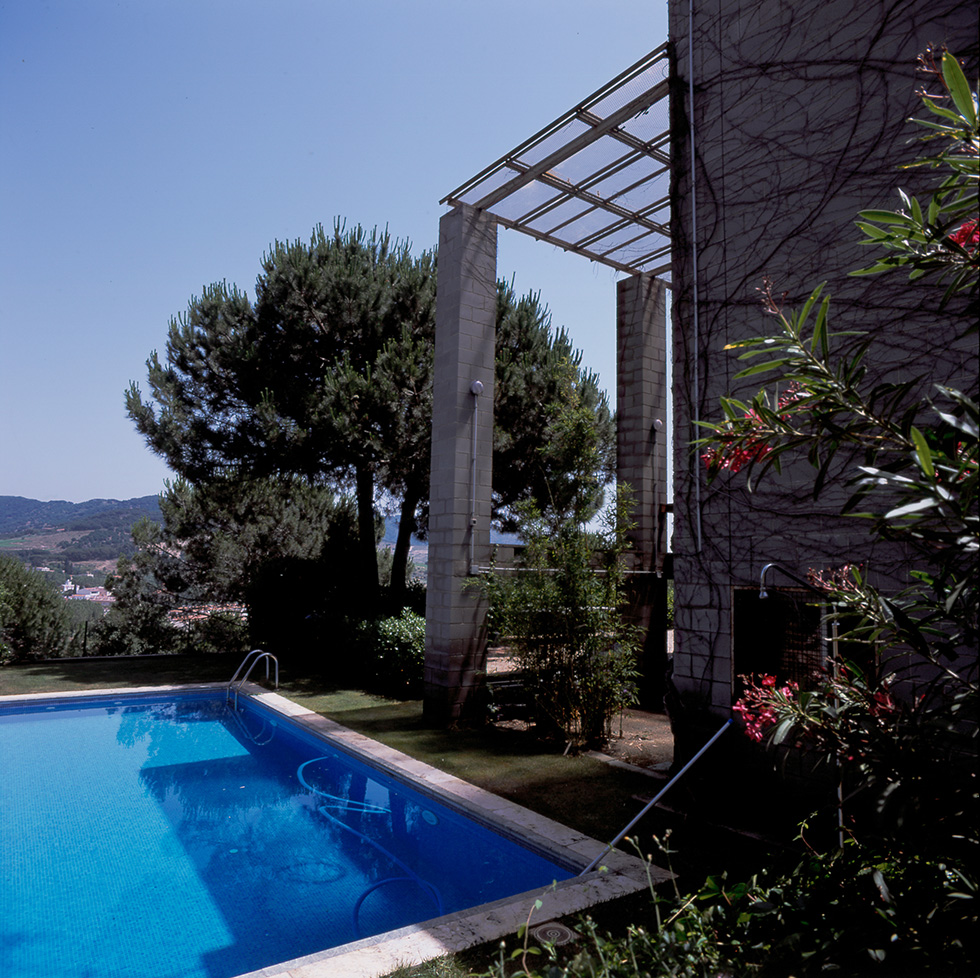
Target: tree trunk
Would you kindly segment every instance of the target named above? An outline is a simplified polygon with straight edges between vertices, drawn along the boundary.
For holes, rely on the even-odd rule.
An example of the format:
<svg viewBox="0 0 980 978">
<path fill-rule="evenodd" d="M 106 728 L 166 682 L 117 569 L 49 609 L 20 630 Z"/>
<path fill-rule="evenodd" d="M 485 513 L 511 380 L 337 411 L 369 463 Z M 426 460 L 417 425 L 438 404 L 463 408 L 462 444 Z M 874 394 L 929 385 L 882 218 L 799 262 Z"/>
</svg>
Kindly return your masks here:
<svg viewBox="0 0 980 978">
<path fill-rule="evenodd" d="M 373 491 L 374 487 L 373 475 L 369 469 L 358 466 L 355 475 L 355 492 L 357 508 L 358 530 L 358 547 L 360 570 L 360 580 L 362 613 L 367 617 L 373 615 L 378 609 L 379 592 L 377 550 Z"/>
<path fill-rule="evenodd" d="M 398 533 L 394 550 L 389 591 L 392 612 L 396 614 L 400 611 L 404 599 L 407 567 L 412 532 L 415 526 L 415 512 L 421 497 L 421 491 L 418 486 L 410 484 L 407 488 L 400 508 Z"/>
</svg>

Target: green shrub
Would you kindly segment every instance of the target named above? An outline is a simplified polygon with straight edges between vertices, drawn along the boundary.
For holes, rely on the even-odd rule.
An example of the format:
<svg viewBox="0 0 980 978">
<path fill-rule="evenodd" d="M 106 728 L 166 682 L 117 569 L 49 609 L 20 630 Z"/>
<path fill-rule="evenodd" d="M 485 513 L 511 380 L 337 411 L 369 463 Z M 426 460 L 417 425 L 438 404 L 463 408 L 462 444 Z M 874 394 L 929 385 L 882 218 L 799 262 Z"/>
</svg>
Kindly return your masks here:
<svg viewBox="0 0 980 978">
<path fill-rule="evenodd" d="M 236 656 L 243 656 L 250 647 L 247 621 L 240 614 L 229 611 L 212 612 L 182 631 L 178 648 L 188 654 L 230 653 Z"/>
<path fill-rule="evenodd" d="M 65 601 L 59 592 L 42 575 L 29 569 L 18 559 L 0 554 L 0 661 L 23 661 L 64 655 L 73 636 Z"/>
<path fill-rule="evenodd" d="M 522 565 L 515 575 L 493 570 L 481 582 L 490 602 L 489 629 L 500 632 L 503 642 L 513 648 L 531 704 L 533 721 L 541 733 L 594 747 L 609 738 L 612 716 L 636 701 L 635 668 L 636 628 L 622 615 L 626 602 L 623 557 L 627 545 L 625 533 L 629 527 L 627 495 L 621 487 L 619 506 L 608 517 L 606 532 L 592 532 L 571 521 L 549 526 L 531 506 L 518 510 L 519 532 L 527 544 Z"/>
<path fill-rule="evenodd" d="M 650 891 L 650 903 L 633 911 L 626 930 L 615 935 L 601 929 L 589 916 L 573 924 L 582 938 L 570 947 L 534 947 L 527 938 L 527 928 L 521 928 L 514 950 L 502 946 L 494 964 L 480 978 L 723 978 L 782 978 L 833 974 L 846 978 L 875 974 L 881 978 L 910 978 L 931 975 L 953 978 L 975 974 L 975 955 L 970 938 L 975 920 L 964 919 L 963 907 L 974 894 L 969 884 L 942 864 L 852 844 L 831 859 L 810 855 L 791 870 L 773 870 L 743 882 L 712 876 L 693 894 Z M 668 865 L 670 851 L 661 847 Z"/>
<path fill-rule="evenodd" d="M 360 655 L 363 669 L 362 680 L 373 688 L 389 693 L 401 695 L 417 693 L 422 686 L 425 651 L 425 618 L 406 607 L 400 615 L 363 623 L 359 628 L 355 646 Z"/>
</svg>

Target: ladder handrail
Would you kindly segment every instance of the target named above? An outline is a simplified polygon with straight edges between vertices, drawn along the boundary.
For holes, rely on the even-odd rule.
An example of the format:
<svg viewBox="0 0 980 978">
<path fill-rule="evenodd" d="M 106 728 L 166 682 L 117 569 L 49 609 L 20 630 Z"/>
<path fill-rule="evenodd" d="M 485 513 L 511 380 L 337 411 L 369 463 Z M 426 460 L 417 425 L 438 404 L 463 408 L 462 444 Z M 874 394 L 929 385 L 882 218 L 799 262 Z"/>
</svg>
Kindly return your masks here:
<svg viewBox="0 0 980 978">
<path fill-rule="evenodd" d="M 249 651 L 237 668 L 229 683 L 229 687 L 235 682 L 242 670 L 253 656 L 262 656 L 266 654 L 259 648 Z M 268 668 L 267 670 L 267 678 L 268 676 Z"/>
<path fill-rule="evenodd" d="M 269 663 L 270 659 L 275 665 L 275 688 L 278 689 L 279 681 L 279 667 L 277 658 L 273 655 L 260 649 L 253 649 L 244 659 L 229 682 L 226 695 L 226 703 L 230 697 L 233 689 L 235 696 L 235 709 L 238 709 L 238 693 L 248 680 L 254 668 L 260 661 L 265 660 L 266 674 L 266 681 L 269 677 Z M 252 659 L 243 677 L 238 681 L 238 676 L 249 661 Z M 234 686 L 237 679 L 238 685 Z"/>
</svg>

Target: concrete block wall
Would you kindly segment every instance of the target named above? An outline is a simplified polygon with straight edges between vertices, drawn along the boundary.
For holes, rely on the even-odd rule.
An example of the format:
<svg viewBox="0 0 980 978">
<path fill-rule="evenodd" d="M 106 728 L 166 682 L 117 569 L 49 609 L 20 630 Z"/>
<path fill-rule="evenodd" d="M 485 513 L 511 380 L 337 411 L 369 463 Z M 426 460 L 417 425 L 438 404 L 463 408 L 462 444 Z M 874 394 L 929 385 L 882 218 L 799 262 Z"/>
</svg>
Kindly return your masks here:
<svg viewBox="0 0 980 978">
<path fill-rule="evenodd" d="M 485 666 L 485 603 L 477 591 L 465 588 L 472 564 L 487 566 L 490 555 L 490 536 L 496 280 L 496 224 L 491 215 L 460 205 L 441 219 L 438 268 L 428 558 L 424 711 L 431 723 L 449 723 L 464 713 Z M 479 396 L 472 393 L 473 383 L 483 385 Z M 474 484 L 474 443 L 476 463 Z"/>
<path fill-rule="evenodd" d="M 763 564 L 774 560 L 802 576 L 807 570 L 863 561 L 878 584 L 897 587 L 905 575 L 902 552 L 870 540 L 863 525 L 837 515 L 847 492 L 842 486 L 812 499 L 813 470 L 804 461 L 748 491 L 744 476 L 726 473 L 708 486 L 703 464 L 689 442 L 700 435 L 695 419 L 720 420 L 720 395 L 750 396 L 765 380 L 733 381 L 741 365 L 724 345 L 771 330 L 757 292 L 767 274 L 789 307 L 798 307 L 823 279 L 832 295 L 832 329 L 867 329 L 876 333 L 875 368 L 878 378 L 898 378 L 913 357 L 933 364 L 935 382 L 976 376 L 976 343 L 957 341 L 965 322 L 935 315 L 938 293 L 908 287 L 903 275 L 848 278 L 848 272 L 873 260 L 853 222 L 859 209 L 896 206 L 898 185 L 915 192 L 930 175 L 897 169 L 916 155 L 915 129 L 905 121 L 918 108 L 916 58 L 929 44 L 944 45 L 976 64 L 977 12 L 975 3 L 956 0 L 868 0 L 693 0 L 669 4 L 672 51 L 672 162 L 674 437 L 675 710 L 727 716 L 740 663 L 732 660 L 732 588 L 756 585 Z M 842 459 L 836 474 L 843 481 L 855 460 Z"/>
<path fill-rule="evenodd" d="M 617 482 L 629 484 L 633 492 L 635 529 L 630 535 L 640 559 L 637 570 L 662 572 L 666 543 L 665 515 L 660 510 L 667 502 L 667 433 L 669 397 L 667 383 L 666 284 L 649 275 L 642 273 L 617 282 Z"/>
</svg>

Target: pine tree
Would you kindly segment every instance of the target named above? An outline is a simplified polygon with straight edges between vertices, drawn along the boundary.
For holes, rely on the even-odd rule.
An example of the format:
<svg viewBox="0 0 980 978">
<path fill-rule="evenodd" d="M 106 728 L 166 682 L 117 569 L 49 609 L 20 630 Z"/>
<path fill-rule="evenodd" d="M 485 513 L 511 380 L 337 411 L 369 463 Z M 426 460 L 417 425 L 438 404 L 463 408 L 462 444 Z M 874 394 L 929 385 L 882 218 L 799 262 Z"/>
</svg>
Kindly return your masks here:
<svg viewBox="0 0 980 978">
<path fill-rule="evenodd" d="M 263 260 L 253 303 L 236 288 L 222 282 L 206 288 L 170 326 L 164 361 L 154 352 L 147 362 L 151 398 L 145 399 L 135 382 L 127 392 L 125 405 L 139 432 L 180 478 L 167 492 L 174 498 L 199 500 L 181 518 L 171 509 L 170 541 L 187 541 L 186 551 L 221 577 L 220 552 L 213 547 L 193 550 L 203 533 L 192 533 L 194 519 L 205 527 L 204 499 L 212 516 L 223 507 L 240 534 L 251 535 L 235 487 L 245 484 L 287 493 L 306 525 L 320 515 L 295 488 L 300 484 L 354 497 L 356 516 L 354 575 L 364 615 L 378 611 L 377 525 L 384 502 L 394 500 L 400 521 L 391 574 L 394 610 L 398 611 L 412 533 L 426 533 L 430 457 L 435 308 L 435 257 L 430 251 L 414 258 L 407 243 L 338 223 L 329 235 L 319 226 L 308 242 L 275 243 Z M 512 506 L 532 498 L 546 514 L 572 513 L 586 519 L 599 508 L 602 487 L 610 480 L 614 436 L 612 417 L 595 375 L 584 372 L 565 331 L 553 332 L 549 315 L 536 294 L 518 299 L 510 285 L 498 284 L 498 319 L 494 499 L 497 525 L 510 526 Z M 564 409 L 571 399 L 579 408 L 579 428 L 569 427 Z M 589 468 L 598 448 L 603 461 L 600 471 Z"/>
</svg>

